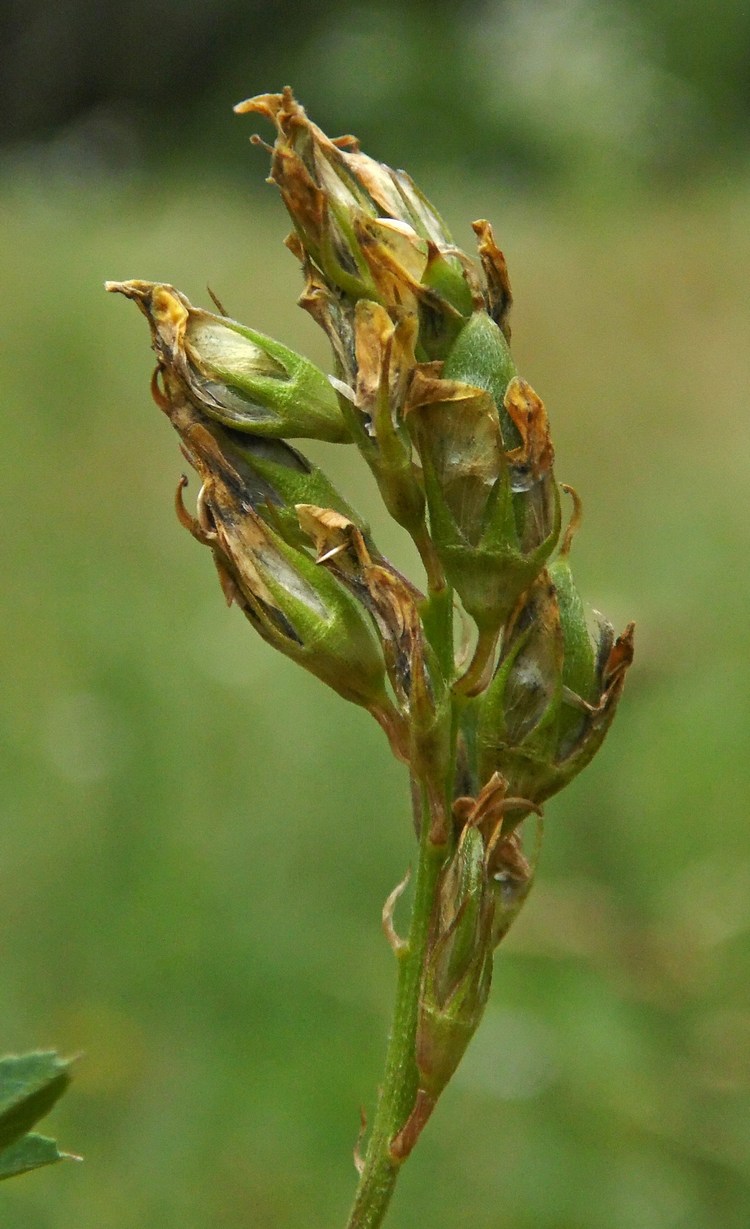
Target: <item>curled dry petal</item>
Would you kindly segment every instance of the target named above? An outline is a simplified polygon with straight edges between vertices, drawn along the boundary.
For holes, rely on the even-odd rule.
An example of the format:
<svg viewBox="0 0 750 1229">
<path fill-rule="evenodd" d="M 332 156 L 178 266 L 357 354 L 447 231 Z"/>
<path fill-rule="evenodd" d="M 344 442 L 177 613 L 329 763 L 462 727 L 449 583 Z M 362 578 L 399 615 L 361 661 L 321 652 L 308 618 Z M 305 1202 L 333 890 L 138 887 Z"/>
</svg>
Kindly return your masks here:
<svg viewBox="0 0 750 1229">
<path fill-rule="evenodd" d="M 453 802 L 453 818 L 461 830 L 468 826 L 477 828 L 482 834 L 489 856 L 497 845 L 500 836 L 505 837 L 520 821 L 517 812 L 522 812 L 521 819 L 532 812 L 541 814 L 538 805 L 528 799 L 508 796 L 509 781 L 497 770 L 483 786 L 476 798 L 460 797 Z M 509 824 L 505 819 L 513 812 L 513 820 Z"/>
<path fill-rule="evenodd" d="M 360 300 L 355 312 L 356 382 L 356 405 L 364 417 L 369 433 L 377 439 L 389 436 L 402 420 L 407 392 L 415 364 L 416 318 L 406 312 L 395 320 L 381 305 L 367 300 Z"/>
<path fill-rule="evenodd" d="M 615 691 L 619 692 L 624 685 L 625 676 L 633 660 L 634 654 L 634 638 L 635 624 L 630 622 L 623 633 L 618 637 L 606 661 L 603 672 L 603 684 L 605 697 L 609 699 Z"/>
<path fill-rule="evenodd" d="M 478 239 L 478 250 L 487 286 L 487 312 L 503 331 L 507 339 L 510 340 L 509 316 L 512 303 L 512 294 L 507 266 L 503 252 L 497 246 L 492 228 L 489 222 L 483 219 L 473 222 L 472 227 Z"/>
<path fill-rule="evenodd" d="M 356 381 L 354 401 L 357 411 L 357 428 L 354 432 L 363 455 L 372 469 L 387 508 L 396 521 L 414 535 L 424 528 L 425 498 L 420 475 L 413 463 L 411 439 L 403 423 L 404 403 L 414 363 L 417 322 L 413 313 L 389 312 L 380 304 L 364 299 L 357 303 L 355 311 L 355 345 Z"/>
<path fill-rule="evenodd" d="M 544 403 L 526 381 L 516 376 L 510 381 L 505 395 L 504 406 L 521 438 L 520 446 L 509 451 L 507 455 L 517 473 L 528 474 L 533 481 L 537 482 L 550 473 L 554 462 L 554 451 L 551 440 L 549 425 Z"/>
</svg>

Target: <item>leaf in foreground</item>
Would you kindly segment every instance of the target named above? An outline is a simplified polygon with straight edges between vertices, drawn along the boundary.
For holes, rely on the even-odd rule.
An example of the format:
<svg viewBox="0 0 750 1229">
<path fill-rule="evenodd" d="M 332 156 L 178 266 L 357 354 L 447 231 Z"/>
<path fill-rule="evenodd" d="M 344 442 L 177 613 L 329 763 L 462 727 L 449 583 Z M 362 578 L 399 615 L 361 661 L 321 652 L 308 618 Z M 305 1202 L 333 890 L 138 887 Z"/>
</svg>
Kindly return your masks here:
<svg viewBox="0 0 750 1229">
<path fill-rule="evenodd" d="M 16 1056 L 8 1056 L 0 1060 L 0 1180 L 64 1159 L 71 1155 L 59 1151 L 55 1140 L 29 1132 L 32 1127 L 49 1112 L 70 1083 L 70 1061 L 62 1059 L 54 1052 L 46 1051 Z"/>
</svg>

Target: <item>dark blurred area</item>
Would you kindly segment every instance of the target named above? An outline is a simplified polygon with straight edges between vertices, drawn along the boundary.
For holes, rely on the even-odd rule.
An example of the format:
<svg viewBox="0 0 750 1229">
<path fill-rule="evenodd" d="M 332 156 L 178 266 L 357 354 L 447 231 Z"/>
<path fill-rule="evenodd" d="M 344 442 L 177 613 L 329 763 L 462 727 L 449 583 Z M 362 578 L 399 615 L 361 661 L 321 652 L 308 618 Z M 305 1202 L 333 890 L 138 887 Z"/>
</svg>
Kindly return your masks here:
<svg viewBox="0 0 750 1229">
<path fill-rule="evenodd" d="M 440 144 L 434 155 L 473 172 L 501 159 L 506 173 L 534 181 L 569 177 L 584 169 L 595 176 L 628 174 L 684 181 L 746 150 L 750 99 L 750 6 L 742 0 L 721 0 L 710 12 L 695 0 L 618 0 L 607 4 L 591 0 L 499 0 L 300 4 L 289 0 L 132 0 L 112 6 L 89 0 L 6 2 L 0 12 L 0 144 L 16 156 L 70 159 L 71 154 L 106 171 L 179 159 L 198 140 L 204 167 L 241 167 L 230 104 L 249 94 L 291 83 L 324 128 L 338 129 L 342 118 L 387 160 L 408 161 L 423 152 L 424 134 L 440 122 Z"/>
</svg>

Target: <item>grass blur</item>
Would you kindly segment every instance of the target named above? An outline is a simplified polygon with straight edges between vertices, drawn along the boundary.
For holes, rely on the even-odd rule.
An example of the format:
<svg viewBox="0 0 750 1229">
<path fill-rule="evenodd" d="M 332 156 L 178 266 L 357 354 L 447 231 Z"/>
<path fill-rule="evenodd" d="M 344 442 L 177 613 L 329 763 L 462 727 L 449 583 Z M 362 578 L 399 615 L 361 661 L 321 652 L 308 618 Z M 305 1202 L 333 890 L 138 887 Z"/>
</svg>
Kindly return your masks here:
<svg viewBox="0 0 750 1229">
<path fill-rule="evenodd" d="M 0 1189 L 0 1224 L 17 1229 L 321 1229 L 343 1223 L 355 1176 L 350 1161 L 361 1102 L 373 1107 L 393 989 L 393 960 L 379 929 L 379 907 L 412 858 L 405 780 L 373 723 L 259 642 L 238 613 L 224 608 L 209 557 L 177 526 L 170 502 L 182 465 L 173 435 L 150 402 L 146 325 L 129 304 L 103 295 L 104 278 L 162 278 L 205 304 L 207 281 L 233 314 L 328 364 L 322 337 L 294 303 L 300 284 L 276 198 L 202 186 L 44 187 L 22 180 L 0 192 L 3 449 L 0 905 L 2 949 L 0 1049 L 48 1045 L 83 1054 L 74 1086 L 45 1128 L 87 1161 L 32 1175 Z M 549 405 L 560 477 L 581 491 L 586 517 L 572 559 L 583 595 L 618 625 L 637 619 L 637 658 L 612 735 L 595 763 L 549 810 L 539 886 L 500 954 L 487 1018 L 401 1180 L 388 1226 L 439 1229 L 745 1229 L 750 1219 L 750 1000 L 750 842 L 750 713 L 747 353 L 750 184 L 706 185 L 689 197 L 598 208 L 584 200 L 513 202 L 488 183 L 423 184 L 466 245 L 471 217 L 490 216 L 508 258 L 516 297 L 514 344 L 519 367 Z M 342 449 L 316 449 L 350 496 L 371 513 L 386 553 L 409 560 L 393 529 L 381 521 L 357 460 Z"/>
</svg>

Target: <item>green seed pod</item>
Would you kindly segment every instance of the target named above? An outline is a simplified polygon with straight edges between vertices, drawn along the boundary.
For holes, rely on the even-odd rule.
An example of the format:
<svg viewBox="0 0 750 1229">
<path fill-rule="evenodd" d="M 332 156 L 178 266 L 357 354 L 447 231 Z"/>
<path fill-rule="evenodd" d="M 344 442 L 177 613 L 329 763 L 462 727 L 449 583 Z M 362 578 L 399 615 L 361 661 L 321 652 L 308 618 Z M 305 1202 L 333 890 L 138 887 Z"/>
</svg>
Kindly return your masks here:
<svg viewBox="0 0 750 1229">
<path fill-rule="evenodd" d="M 452 352 L 439 375 L 431 364 L 417 368 L 411 381 L 405 414 L 421 462 L 430 520 L 430 535 L 447 577 L 481 632 L 495 632 L 508 618 L 522 593 L 530 586 L 554 548 L 559 531 L 559 498 L 552 471 L 553 453 L 544 405 L 527 384 L 514 375 L 507 344 L 501 330 L 487 317 L 477 312 L 461 333 Z M 521 442 L 509 449 L 503 437 L 495 398 L 499 398 Z M 469 374 L 483 385 L 443 377 L 446 370 Z"/>
<path fill-rule="evenodd" d="M 119 292 L 136 301 L 150 323 L 154 348 L 164 369 L 180 383 L 187 398 L 207 416 L 243 432 L 275 438 L 301 437 L 348 443 L 351 439 L 329 380 L 314 364 L 265 335 L 229 319 L 192 306 L 184 295 L 170 286 L 140 281 L 107 284 L 107 289 Z"/>
<path fill-rule="evenodd" d="M 558 791 L 585 767 L 599 748 L 611 724 L 632 656 L 632 624 L 615 643 L 610 625 L 601 621 L 598 649 L 591 640 L 581 599 L 572 581 L 568 560 L 569 545 L 581 515 L 578 499 L 561 558 L 541 573 L 505 630 L 500 660 L 490 685 L 478 701 L 475 734 L 480 780 L 498 771 L 508 779 L 510 792 L 539 804 Z"/>
<path fill-rule="evenodd" d="M 237 604 L 263 639 L 307 669 L 346 698 L 369 709 L 380 720 L 393 709 L 386 692 L 385 658 L 370 618 L 360 602 L 306 552 L 291 545 L 252 507 L 258 496 L 258 477 L 239 463 L 236 449 L 216 424 L 208 424 L 188 401 L 181 402 L 171 389 L 170 418 L 182 441 L 185 454 L 202 479 L 197 518 L 191 518 L 178 499 L 179 518 L 198 540 L 211 548 L 227 602 Z"/>
<path fill-rule="evenodd" d="M 476 302 L 482 303 L 481 290 L 475 287 L 476 274 L 465 254 L 459 250 L 445 251 L 431 245 L 428 251 L 428 258 L 421 280 L 424 291 L 419 296 L 419 340 L 420 356 L 430 360 L 441 360 L 447 357 L 475 308 Z"/>
<path fill-rule="evenodd" d="M 334 510 L 356 524 L 365 536 L 369 536 L 368 526 L 343 498 L 322 470 L 285 441 L 252 436 L 213 424 L 206 420 L 205 427 L 221 442 L 225 455 L 231 456 L 233 465 L 242 478 L 254 510 L 281 535 L 288 544 L 300 548 L 309 546 L 309 539 L 300 529 L 296 505 L 309 503 Z"/>
<path fill-rule="evenodd" d="M 564 657 L 563 639 L 555 590 L 545 570 L 532 586 L 525 602 L 506 633 L 500 661 L 484 700 L 479 737 L 483 741 L 490 727 L 495 738 L 499 737 L 502 743 L 514 746 L 522 745 L 533 733 L 538 748 L 540 733 L 545 735 L 544 748 L 555 738 L 555 718 L 561 699 L 561 679 Z M 480 769 L 480 780 L 491 774 L 487 765 Z M 518 790 L 525 796 L 532 796 L 524 790 Z"/>
<path fill-rule="evenodd" d="M 450 1079 L 479 1023 L 487 1001 L 492 977 L 492 926 L 494 910 L 494 894 L 489 882 L 485 862 L 485 845 L 479 829 L 468 824 L 464 829 L 455 852 L 443 874 L 437 898 L 419 1008 L 416 1055 L 421 1087 L 434 1101 Z"/>
</svg>

